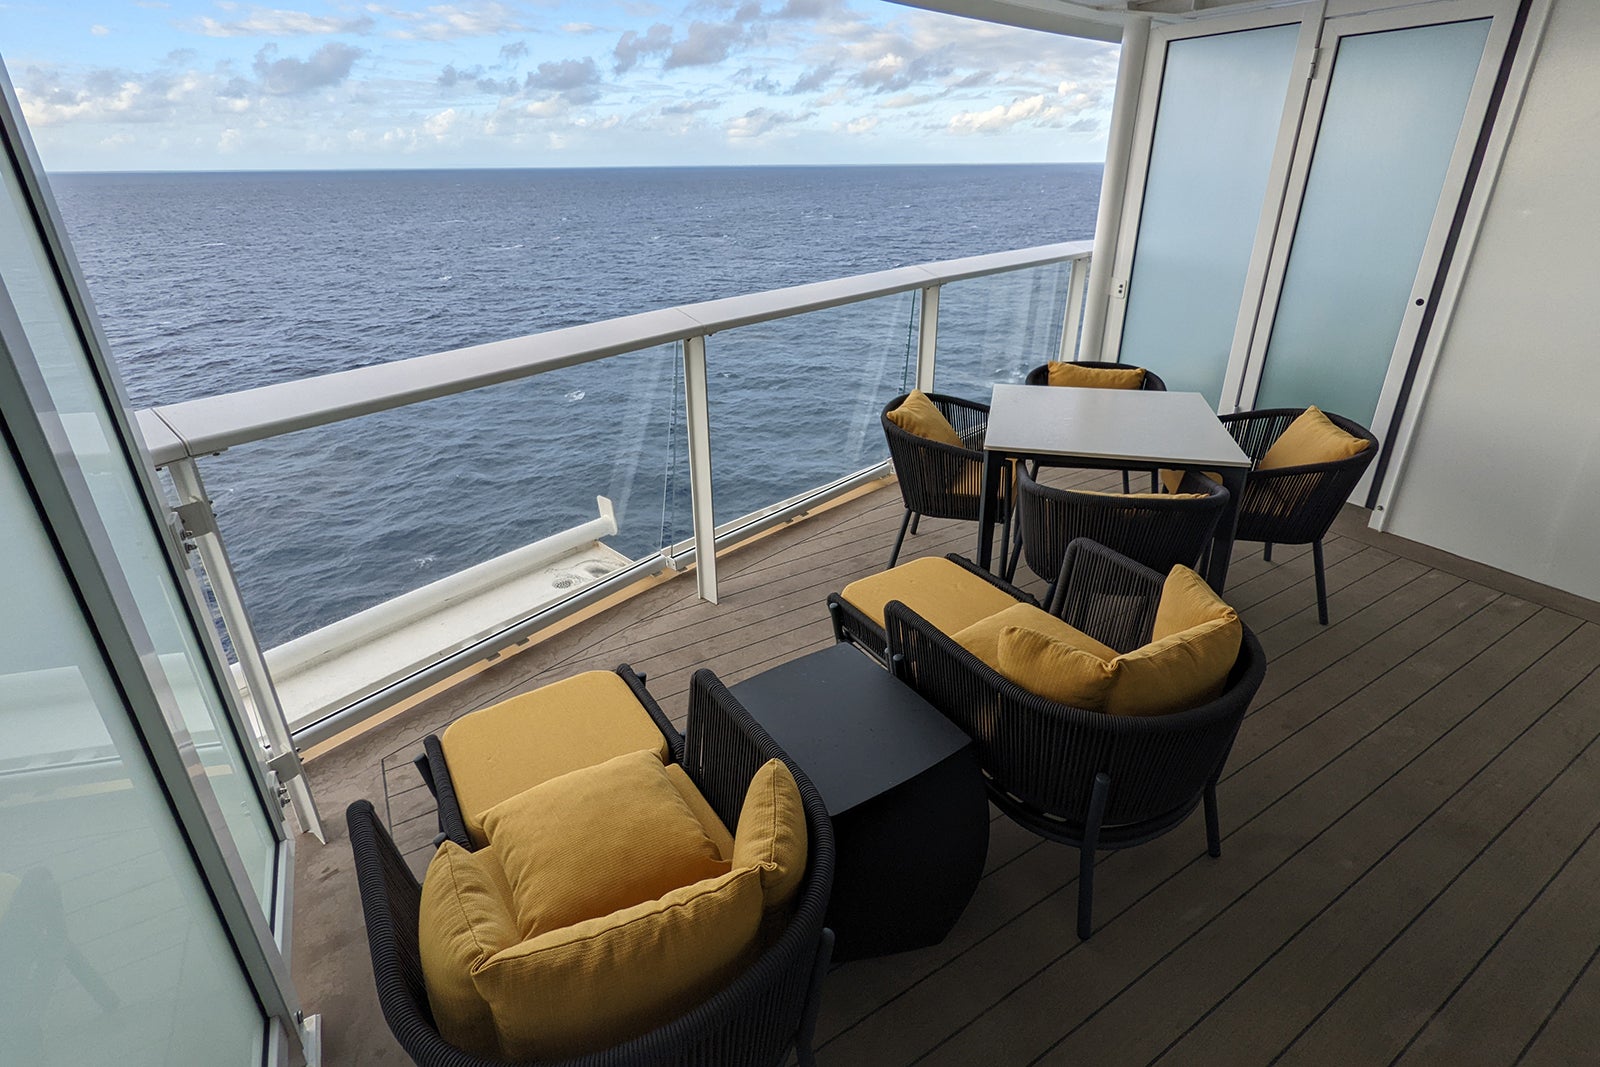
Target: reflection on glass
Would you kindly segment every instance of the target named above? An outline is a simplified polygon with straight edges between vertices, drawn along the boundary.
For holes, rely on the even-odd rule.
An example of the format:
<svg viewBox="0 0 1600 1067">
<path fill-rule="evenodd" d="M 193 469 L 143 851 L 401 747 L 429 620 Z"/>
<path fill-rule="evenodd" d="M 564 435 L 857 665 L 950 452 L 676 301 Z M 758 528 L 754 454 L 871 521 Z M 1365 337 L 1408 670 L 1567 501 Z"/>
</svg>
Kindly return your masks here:
<svg viewBox="0 0 1600 1067">
<path fill-rule="evenodd" d="M 1490 19 L 1345 37 L 1340 44 L 1257 398 L 1258 407 L 1318 405 L 1371 425 L 1487 37 Z"/>
<path fill-rule="evenodd" d="M 8 565 L 0 570 L 0 603 L 28 606 L 28 612 L 0 612 L 0 1062 L 38 1067 L 96 1064 L 150 1067 L 172 1064 L 243 1065 L 261 1063 L 263 1019 L 103 661 L 8 453 L 0 450 L 0 543 L 7 545 Z"/>
<path fill-rule="evenodd" d="M 0 213 L 0 277 L 21 321 L 74 456 L 85 477 L 100 521 L 109 537 L 157 656 L 151 667 L 174 698 L 183 723 L 203 761 L 226 822 L 257 895 L 270 916 L 278 841 L 252 777 L 253 770 L 235 737 L 178 593 L 165 549 L 158 540 L 143 495 L 119 448 L 89 363 L 11 168 L 0 167 L 6 194 Z"/>
<path fill-rule="evenodd" d="M 1123 362 L 1150 368 L 1162 376 L 1171 391 L 1200 391 L 1214 407 L 1218 404 L 1264 198 L 1300 28 L 1293 24 L 1175 41 L 1169 44 L 1129 286 L 1119 359 Z"/>
<path fill-rule="evenodd" d="M 936 391 L 988 404 L 995 383 L 1020 383 L 1031 368 L 1058 358 L 1072 264 L 1060 263 L 946 284 L 941 288 L 935 369 Z"/>
<path fill-rule="evenodd" d="M 914 294 L 904 293 L 729 330 L 709 338 L 707 345 L 708 408 L 711 439 L 715 520 L 718 526 L 862 470 L 888 458 L 879 415 L 887 401 L 915 385 L 917 312 Z"/>
</svg>

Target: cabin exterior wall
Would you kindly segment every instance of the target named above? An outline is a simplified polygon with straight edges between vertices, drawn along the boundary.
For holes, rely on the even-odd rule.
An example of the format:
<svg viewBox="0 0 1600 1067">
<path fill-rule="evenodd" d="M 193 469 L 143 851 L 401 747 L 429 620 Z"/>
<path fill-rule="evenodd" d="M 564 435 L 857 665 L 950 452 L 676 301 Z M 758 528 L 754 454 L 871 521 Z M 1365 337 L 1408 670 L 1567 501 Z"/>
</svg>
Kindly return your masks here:
<svg viewBox="0 0 1600 1067">
<path fill-rule="evenodd" d="M 1600 553 L 1594 549 L 1600 524 L 1600 423 L 1592 404 L 1600 392 L 1600 300 L 1596 294 L 1596 254 L 1600 238 L 1600 70 L 1600 5 L 1590 0 L 1556 0 L 1506 150 L 1427 392 L 1417 409 L 1417 425 L 1383 526 L 1390 532 L 1592 599 L 1600 599 Z"/>
</svg>

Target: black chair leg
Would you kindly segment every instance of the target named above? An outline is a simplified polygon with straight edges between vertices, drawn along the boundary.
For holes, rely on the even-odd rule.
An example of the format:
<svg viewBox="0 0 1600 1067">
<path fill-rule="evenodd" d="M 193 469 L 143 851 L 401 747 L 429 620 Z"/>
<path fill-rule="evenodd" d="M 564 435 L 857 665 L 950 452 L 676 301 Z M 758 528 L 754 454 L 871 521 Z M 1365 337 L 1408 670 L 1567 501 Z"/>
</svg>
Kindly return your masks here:
<svg viewBox="0 0 1600 1067">
<path fill-rule="evenodd" d="M 437 797 L 437 786 L 435 781 L 431 764 L 425 751 L 415 756 L 412 762 L 422 779 L 430 794 Z"/>
<path fill-rule="evenodd" d="M 1264 542 L 1263 559 L 1267 562 L 1271 562 L 1272 558 L 1272 542 Z"/>
<path fill-rule="evenodd" d="M 1159 472 L 1155 471 L 1150 471 L 1150 492 L 1155 493 L 1159 493 L 1162 487 L 1160 481 Z"/>
<path fill-rule="evenodd" d="M 1007 582 L 1013 581 L 1022 553 L 1022 529 L 1019 521 L 1015 527 L 1011 540 L 1011 551 L 1009 559 L 1002 575 Z"/>
<path fill-rule="evenodd" d="M 1093 882 L 1096 850 L 1107 803 L 1110 781 L 1107 773 L 1099 772 L 1095 777 L 1083 842 L 1080 846 L 1080 862 L 1077 930 L 1080 940 L 1087 940 L 1092 932 Z"/>
<path fill-rule="evenodd" d="M 814 1048 L 814 1037 L 819 1011 L 822 985 L 830 963 L 835 936 L 832 930 L 825 927 L 822 931 L 811 979 L 811 983 L 796 1039 L 796 1056 L 800 1067 L 816 1067 Z"/>
<path fill-rule="evenodd" d="M 1326 626 L 1329 620 L 1327 604 L 1326 586 L 1324 568 L 1323 545 L 1320 539 L 1313 543 L 1314 570 L 1317 596 L 1319 623 Z"/>
<path fill-rule="evenodd" d="M 1122 476 L 1123 492 L 1125 495 L 1131 493 L 1130 482 L 1130 476 L 1128 470 L 1122 470 Z"/>
<path fill-rule="evenodd" d="M 1206 784 L 1203 796 L 1208 855 L 1215 859 L 1221 856 L 1221 844 L 1216 792 L 1216 781 L 1214 780 Z"/>
<path fill-rule="evenodd" d="M 913 513 L 913 514 L 909 531 L 911 535 L 915 536 L 918 532 L 920 521 L 920 513 Z"/>
<path fill-rule="evenodd" d="M 908 508 L 903 517 L 901 525 L 891 553 L 888 567 L 892 569 L 896 564 L 907 530 L 913 520 L 913 513 Z"/>
</svg>

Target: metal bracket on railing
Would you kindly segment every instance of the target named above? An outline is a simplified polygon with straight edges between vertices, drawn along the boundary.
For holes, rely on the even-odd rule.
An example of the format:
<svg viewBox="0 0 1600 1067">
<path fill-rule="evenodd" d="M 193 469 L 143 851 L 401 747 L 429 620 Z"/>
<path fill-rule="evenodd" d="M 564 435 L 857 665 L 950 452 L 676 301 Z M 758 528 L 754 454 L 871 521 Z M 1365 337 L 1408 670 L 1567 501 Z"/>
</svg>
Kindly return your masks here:
<svg viewBox="0 0 1600 1067">
<path fill-rule="evenodd" d="M 262 734 L 257 738 L 268 758 L 266 764 L 288 794 L 302 827 L 322 841 L 326 840 L 319 815 L 262 652 L 250 624 L 210 500 L 194 460 L 186 458 L 170 462 L 168 469 L 180 502 L 174 510 L 182 524 L 185 540 L 194 544 L 239 665 L 240 700 L 247 699 L 255 711 L 255 724 Z"/>
</svg>

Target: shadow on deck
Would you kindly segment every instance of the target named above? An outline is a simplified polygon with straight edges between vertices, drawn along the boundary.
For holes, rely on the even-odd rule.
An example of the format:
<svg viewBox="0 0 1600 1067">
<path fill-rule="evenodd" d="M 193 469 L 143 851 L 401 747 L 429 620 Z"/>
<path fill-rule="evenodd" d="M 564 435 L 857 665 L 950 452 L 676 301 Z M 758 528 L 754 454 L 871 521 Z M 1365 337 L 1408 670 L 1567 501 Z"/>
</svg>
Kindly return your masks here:
<svg viewBox="0 0 1600 1067">
<path fill-rule="evenodd" d="M 1600 1059 L 1592 1023 L 1600 1009 L 1600 912 L 1592 897 L 1600 872 L 1600 606 L 1365 529 L 1365 513 L 1348 512 L 1326 543 L 1332 626 L 1317 625 L 1308 548 L 1239 547 L 1226 595 L 1263 640 L 1270 669 L 1219 787 L 1224 856 L 1207 859 L 1200 817 L 1155 842 L 1100 860 L 1093 940 L 1074 936 L 1076 854 L 996 819 L 985 877 L 956 930 L 938 947 L 836 968 L 825 986 L 818 1061 L 833 1065 L 959 1064 L 1578 1063 Z M 307 1010 L 322 1013 L 326 1064 L 405 1064 L 376 1003 L 342 812 L 352 799 L 372 798 L 420 872 L 435 831 L 432 801 L 409 762 L 422 737 L 462 714 L 571 673 L 630 661 L 680 723 L 692 670 L 707 665 L 730 683 L 832 642 L 824 595 L 883 566 L 900 518 L 898 492 L 875 490 L 742 548 L 721 560 L 721 605 L 699 603 L 692 580 L 670 580 L 489 669 L 308 763 L 331 838 L 325 847 L 303 837 L 297 861 L 295 978 Z M 925 521 L 902 558 L 973 550 L 972 524 Z M 1079 474 L 1069 484 L 1108 489 L 1114 476 Z"/>
</svg>

